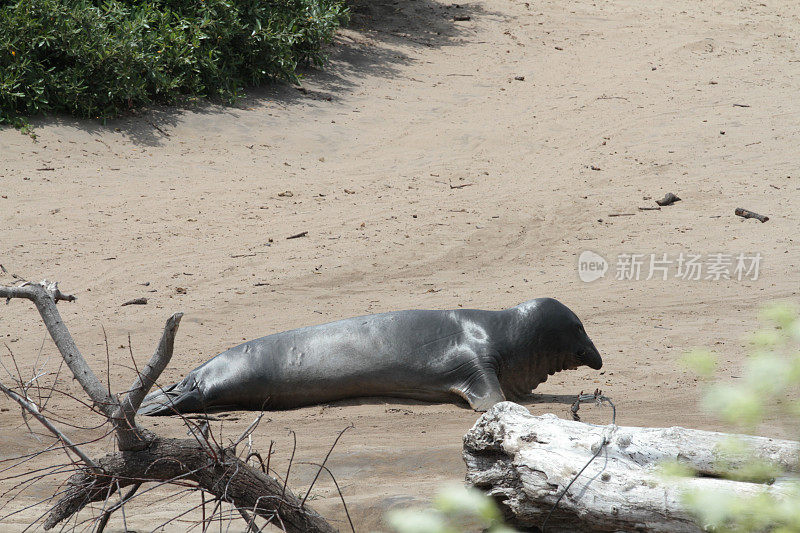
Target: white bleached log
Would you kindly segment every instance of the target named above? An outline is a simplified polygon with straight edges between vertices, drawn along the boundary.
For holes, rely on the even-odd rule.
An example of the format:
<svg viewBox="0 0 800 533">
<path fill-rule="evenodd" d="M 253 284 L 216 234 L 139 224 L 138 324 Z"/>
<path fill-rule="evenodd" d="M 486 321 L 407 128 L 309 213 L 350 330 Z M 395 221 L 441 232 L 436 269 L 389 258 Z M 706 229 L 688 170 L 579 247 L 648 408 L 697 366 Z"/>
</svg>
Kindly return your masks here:
<svg viewBox="0 0 800 533">
<path fill-rule="evenodd" d="M 464 438 L 464 458 L 467 465 L 467 481 L 491 495 L 501 506 L 512 524 L 532 530 L 539 528 L 563 490 L 594 454 L 605 438 L 609 441 L 599 455 L 572 485 L 547 522 L 546 532 L 565 531 L 606 532 L 611 531 L 702 532 L 681 503 L 681 491 L 698 489 L 729 490 L 741 495 L 769 492 L 782 495 L 786 485 L 780 481 L 771 485 L 735 481 L 717 478 L 715 447 L 733 435 L 722 433 L 679 428 L 654 428 L 599 426 L 560 419 L 554 415 L 532 416 L 524 406 L 503 401 L 482 416 Z M 800 442 L 749 436 L 738 436 L 751 447 L 755 456 L 781 464 L 788 470 L 796 467 Z M 679 482 L 665 478 L 657 472 L 661 462 L 679 460 L 700 472 L 701 477 L 683 479 Z"/>
</svg>

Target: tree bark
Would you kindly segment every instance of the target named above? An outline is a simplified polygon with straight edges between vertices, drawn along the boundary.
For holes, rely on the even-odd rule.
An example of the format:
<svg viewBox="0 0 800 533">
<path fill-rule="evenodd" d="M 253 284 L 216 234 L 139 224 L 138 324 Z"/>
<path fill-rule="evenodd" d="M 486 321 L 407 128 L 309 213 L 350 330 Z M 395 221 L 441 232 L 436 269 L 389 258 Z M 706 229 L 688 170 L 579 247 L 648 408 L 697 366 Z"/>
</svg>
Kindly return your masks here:
<svg viewBox="0 0 800 533">
<path fill-rule="evenodd" d="M 464 438 L 464 458 L 467 465 L 467 481 L 494 497 L 504 510 L 510 523 L 521 527 L 539 529 L 552 509 L 546 528 L 548 533 L 556 531 L 608 532 L 612 531 L 693 532 L 702 531 L 683 504 L 681 497 L 684 490 L 730 491 L 743 495 L 766 492 L 781 495 L 785 493 L 785 485 L 779 482 L 771 485 L 722 479 L 715 447 L 734 435 L 680 428 L 650 428 L 599 426 L 559 419 L 554 415 L 533 416 L 523 406 L 503 401 L 483 415 Z M 800 442 L 747 436 L 736 436 L 749 446 L 755 456 L 778 464 L 789 470 L 796 467 Z M 702 477 L 684 478 L 678 483 L 659 474 L 659 466 L 665 462 L 677 460 L 694 469 Z M 604 440 L 608 441 L 596 458 L 574 482 L 553 511 L 557 498 L 599 449 Z M 738 465 L 734 457 L 728 467 L 735 469 Z"/>
<path fill-rule="evenodd" d="M 181 439 L 157 439 L 144 450 L 122 452 L 108 455 L 96 461 L 103 472 L 99 474 L 86 470 L 73 475 L 68 481 L 68 491 L 53 508 L 44 525 L 44 529 L 50 529 L 79 511 L 89 503 L 105 500 L 111 492 L 128 486 L 143 482 L 193 482 L 218 498 L 233 504 L 238 508 L 268 519 L 276 514 L 289 533 L 317 532 L 322 533 L 337 531 L 314 511 L 301 505 L 301 501 L 288 489 L 284 489 L 279 482 L 244 463 L 227 450 L 218 452 L 216 459 L 208 448 L 201 447 L 196 441 Z"/>
</svg>

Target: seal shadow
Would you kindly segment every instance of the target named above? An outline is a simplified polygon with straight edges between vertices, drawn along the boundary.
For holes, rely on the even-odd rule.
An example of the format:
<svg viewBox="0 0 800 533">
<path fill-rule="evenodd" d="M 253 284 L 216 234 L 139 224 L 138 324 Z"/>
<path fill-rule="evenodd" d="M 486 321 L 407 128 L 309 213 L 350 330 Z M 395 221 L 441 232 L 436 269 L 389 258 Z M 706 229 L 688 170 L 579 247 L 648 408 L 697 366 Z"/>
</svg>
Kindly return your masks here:
<svg viewBox="0 0 800 533">
<path fill-rule="evenodd" d="M 572 405 L 577 400 L 578 396 L 577 394 L 547 394 L 531 393 L 517 399 L 515 403 L 526 404 L 535 404 L 539 405 L 544 404 L 555 404 Z"/>
<path fill-rule="evenodd" d="M 474 412 L 468 403 L 462 399 L 454 396 L 452 400 L 446 401 L 432 401 L 386 396 L 367 396 L 363 397 L 348 398 L 330 402 L 281 409 L 277 411 L 291 411 L 315 407 L 325 409 L 338 407 L 375 406 L 384 406 L 388 412 L 405 412 L 414 407 L 441 405 L 454 405 L 469 412 Z M 573 405 L 578 395 L 558 394 L 545 394 L 532 393 L 510 400 L 522 405 L 537 405 L 550 404 Z M 219 406 L 206 409 L 200 417 L 222 413 L 228 413 L 232 411 L 239 411 L 241 407 L 231 406 Z M 269 409 L 264 412 L 273 411 Z"/>
<path fill-rule="evenodd" d="M 415 406 L 454 405 L 470 412 L 474 412 L 466 401 L 455 396 L 450 401 L 432 401 L 386 396 L 362 397 L 350 398 L 318 404 L 323 409 L 338 407 L 351 407 L 368 405 L 385 406 L 388 412 L 398 411 L 402 412 L 407 410 L 400 407 L 410 408 Z M 577 400 L 577 394 L 545 394 L 531 393 L 511 400 L 522 405 L 562 404 L 571 406 Z M 306 408 L 311 406 L 304 406 L 295 408 L 283 409 L 288 411 Z"/>
<path fill-rule="evenodd" d="M 367 396 L 363 397 L 350 398 L 319 404 L 323 409 L 338 407 L 351 407 L 368 405 L 381 406 L 386 407 L 386 412 L 401 412 L 411 411 L 407 408 L 426 406 L 445 405 L 455 405 L 466 410 L 471 412 L 472 410 L 467 402 L 459 398 L 455 398 L 451 401 L 432 401 L 418 400 L 407 398 L 399 398 L 387 396 Z"/>
</svg>

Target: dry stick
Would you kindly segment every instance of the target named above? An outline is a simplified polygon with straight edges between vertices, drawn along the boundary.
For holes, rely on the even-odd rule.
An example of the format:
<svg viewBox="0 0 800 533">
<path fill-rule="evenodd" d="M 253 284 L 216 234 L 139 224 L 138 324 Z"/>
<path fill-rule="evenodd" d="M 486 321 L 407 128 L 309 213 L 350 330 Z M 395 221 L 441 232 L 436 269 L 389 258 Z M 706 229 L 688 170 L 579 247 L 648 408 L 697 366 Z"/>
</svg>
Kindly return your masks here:
<svg viewBox="0 0 800 533">
<path fill-rule="evenodd" d="M 97 525 L 94 533 L 101 533 L 103 532 L 110 517 L 113 512 L 122 507 L 132 498 L 141 486 L 143 483 L 136 483 L 131 488 L 121 499 L 119 502 L 104 512 Z"/>
<path fill-rule="evenodd" d="M 235 450 L 236 446 L 251 434 L 256 428 L 260 422 L 263 417 L 265 413 L 262 411 L 254 420 L 242 434 L 231 446 Z"/>
<path fill-rule="evenodd" d="M 111 382 L 110 373 L 110 357 L 108 340 L 106 331 L 101 323 L 101 328 L 103 332 L 106 352 L 107 379 L 107 391 L 109 396 L 112 396 L 110 383 Z"/>
<path fill-rule="evenodd" d="M 221 505 L 222 500 L 220 498 L 216 498 L 216 503 L 208 519 L 208 523 L 204 523 L 204 526 L 202 532 L 205 533 L 213 520 L 213 518 L 216 514 L 217 510 Z"/>
<path fill-rule="evenodd" d="M 30 401 L 27 391 L 27 388 L 21 374 L 21 370 L 20 370 L 15 357 L 10 347 L 6 344 L 5 346 L 9 353 L 17 373 L 17 379 L 6 370 L 12 378 L 17 381 L 20 388 L 26 400 Z M 29 432 L 37 441 L 42 442 L 28 422 L 28 419 L 24 408 L 22 411 L 22 418 Z"/>
<path fill-rule="evenodd" d="M 746 219 L 753 218 L 758 220 L 763 223 L 769 220 L 769 217 L 765 216 L 743 208 L 735 208 L 735 214 Z"/>
<path fill-rule="evenodd" d="M 89 467 L 96 470 L 99 468 L 97 464 L 84 454 L 70 439 L 54 426 L 50 423 L 48 419 L 41 414 L 37 408 L 13 391 L 7 388 L 0 382 L 0 390 L 19 404 L 22 408 L 26 410 L 60 440 L 66 447 L 72 451 Z"/>
<path fill-rule="evenodd" d="M 40 455 L 63 448 L 63 445 L 56 448 L 56 444 L 54 441 L 44 449 L 39 451 L 11 458 L 0 460 L 0 464 L 6 462 L 13 460 L 19 461 L 19 462 L 0 469 L 0 473 L 13 469 L 27 462 L 36 458 Z M 8 478 L 1 478 L 4 480 Z"/>
<path fill-rule="evenodd" d="M 56 390 L 55 388 L 58 382 L 64 363 L 63 358 L 59 360 L 59 365 L 57 370 L 53 378 L 52 384 L 48 391 L 48 395 L 41 402 L 41 410 L 44 411 L 46 407 Z M 44 338 L 43 341 L 44 344 Z"/>
<path fill-rule="evenodd" d="M 109 484 L 105 498 L 103 501 L 103 504 L 100 510 L 102 516 L 106 510 L 106 506 L 110 503 L 109 500 L 115 489 L 114 483 Z M 72 528 L 73 533 L 77 528 L 78 523 L 77 520 L 77 516 L 75 516 L 75 524 Z M 118 481 L 116 484 L 116 489 L 120 490 Z M 63 531 L 67 524 L 63 525 L 61 530 Z"/>
<path fill-rule="evenodd" d="M 28 510 L 52 499 L 65 493 L 66 493 L 66 489 L 59 491 L 52 495 L 28 505 L 9 514 L 4 516 L 0 517 L 0 522 L 6 520 L 10 517 Z M 50 511 L 46 511 L 30 524 L 23 530 L 23 533 L 32 527 L 45 515 Z"/>
<path fill-rule="evenodd" d="M 139 297 L 139 298 L 132 299 L 125 302 L 121 304 L 121 306 L 136 305 L 145 305 L 148 303 L 148 299 L 143 297 Z"/>
<path fill-rule="evenodd" d="M 80 404 L 90 410 L 91 412 L 106 417 L 103 413 L 95 409 L 94 405 L 87 402 L 71 394 L 70 392 L 59 389 L 53 385 L 49 387 L 50 395 L 48 398 L 57 393 L 62 395 Z M 58 420 L 61 423 L 72 427 L 86 429 L 96 429 L 105 424 L 108 420 L 97 426 L 88 427 L 76 425 L 51 415 L 51 418 Z M 44 408 L 40 408 L 40 411 L 44 411 Z"/>
<path fill-rule="evenodd" d="M 0 461 L 1 463 L 12 460 L 18 460 L 25 459 L 25 460 L 0 470 L 0 473 L 10 470 L 22 464 L 28 460 L 32 459 L 49 452 L 66 451 L 69 447 L 62 442 L 61 445 L 56 446 L 52 445 L 42 450 L 3 460 Z M 112 430 L 99 437 L 75 444 L 75 446 L 81 446 L 87 444 L 92 444 L 102 440 L 113 432 Z"/>
<path fill-rule="evenodd" d="M 128 424 L 127 428 L 118 427 L 118 438 L 120 450 L 127 450 L 140 449 L 148 444 L 144 439 L 134 420 L 135 415 L 143 400 L 171 359 L 173 352 L 175 338 L 183 313 L 175 313 L 167 320 L 162 337 L 155 352 L 141 373 L 137 373 L 137 378 L 128 390 L 130 390 L 113 416 L 117 419 L 121 418 Z"/>
<path fill-rule="evenodd" d="M 255 514 L 251 517 L 248 512 L 241 508 L 237 508 L 238 511 L 247 524 L 247 532 L 258 533 L 259 529 L 254 525 Z"/>
<path fill-rule="evenodd" d="M 201 490 L 201 495 L 202 515 L 202 523 L 205 524 L 206 518 L 206 508 L 205 491 Z"/>
<path fill-rule="evenodd" d="M 127 523 L 127 519 L 124 505 L 125 501 L 118 481 L 117 483 L 117 490 L 122 500 L 119 503 L 122 516 L 123 526 L 125 532 L 129 531 Z M 101 531 L 96 533 L 102 533 Z"/>
<path fill-rule="evenodd" d="M 4 498 L 13 491 L 24 485 L 32 485 L 51 475 L 57 474 L 66 471 L 75 471 L 80 467 L 72 458 L 68 456 L 71 462 L 58 464 L 27 471 L 19 474 L 3 477 L 2 480 L 7 482 L 21 477 L 30 476 L 0 494 L 0 498 Z M 38 473 L 46 472 L 42 474 Z"/>
<path fill-rule="evenodd" d="M 88 395 L 104 414 L 111 416 L 118 402 L 108 394 L 102 384 L 88 365 L 78 349 L 56 307 L 56 302 L 61 300 L 68 301 L 75 301 L 75 297 L 71 295 L 65 295 L 59 290 L 56 283 L 50 283 L 45 280 L 40 283 L 26 283 L 18 287 L 10 287 L 0 286 L 0 298 L 24 298 L 34 302 L 50 334 L 63 357 L 76 379 Z"/>
<path fill-rule="evenodd" d="M 341 430 L 336 438 L 333 443 L 325 457 L 317 473 L 311 483 L 304 497 L 301 502 L 301 506 L 302 508 L 319 476 L 329 457 L 342 435 L 349 429 L 354 427 L 353 423 Z"/>
<path fill-rule="evenodd" d="M 254 528 L 255 533 L 260 533 L 262 529 L 268 525 L 272 518 L 267 519 L 266 523 L 260 528 L 255 528 L 255 516 L 256 518 L 255 510 L 260 502 L 261 498 L 260 496 L 256 501 L 253 508 L 253 513 L 251 521 L 248 524 L 248 528 Z"/>
<path fill-rule="evenodd" d="M 148 124 L 149 124 L 158 131 L 162 134 L 167 137 L 170 137 L 170 134 L 165 131 L 160 127 L 153 122 L 149 120 L 147 120 Z"/>
<path fill-rule="evenodd" d="M 269 475 L 270 467 L 271 455 L 272 457 L 274 441 L 272 440 L 271 439 L 270 444 L 268 451 L 268 454 L 266 466 L 266 474 Z"/>
<path fill-rule="evenodd" d="M 588 402 L 593 402 L 600 406 L 603 403 L 608 403 L 612 409 L 612 420 L 608 427 L 612 428 L 612 433 L 616 427 L 616 408 L 612 401 L 607 397 L 602 395 L 602 391 L 598 388 L 591 394 L 585 394 L 581 391 L 571 409 L 572 415 L 574 420 L 579 421 L 580 419 L 577 413 L 581 403 Z M 560 494 L 551 508 L 540 527 L 540 531 L 544 533 L 546 524 L 561 500 L 566 494 L 571 486 L 586 469 L 599 455 L 606 445 L 610 443 L 610 435 L 603 434 L 603 438 L 597 450 L 580 471 L 576 473 Z"/>
<path fill-rule="evenodd" d="M 34 363 L 34 375 L 38 372 L 44 373 L 44 370 L 47 365 L 47 362 L 49 362 L 49 357 L 42 365 L 39 371 L 39 362 L 41 358 L 43 352 L 44 344 L 46 340 L 46 335 L 43 335 L 42 342 L 40 345 L 40 348 Z M 35 381 L 37 393 L 38 398 L 37 405 L 41 406 L 40 410 L 44 410 L 43 402 L 41 392 L 41 386 L 38 380 L 38 376 L 32 379 L 31 382 Z"/>
<path fill-rule="evenodd" d="M 292 239 L 294 239 L 306 236 L 308 235 L 308 231 L 304 231 L 287 237 L 287 240 Z"/>
<path fill-rule="evenodd" d="M 293 430 L 289 430 L 293 436 L 294 440 L 293 448 L 289 463 L 287 468 L 287 472 L 284 480 L 282 497 L 286 496 L 285 495 L 286 489 L 290 473 L 296 450 L 297 441 L 296 434 Z"/>
<path fill-rule="evenodd" d="M 250 453 L 246 456 L 245 461 L 246 463 L 249 462 L 250 458 L 255 457 L 259 460 L 262 472 L 267 473 L 266 467 L 262 457 L 261 456 L 259 452 L 255 451 Z"/>
<path fill-rule="evenodd" d="M 328 473 L 336 488 L 342 502 L 345 513 L 351 528 L 352 532 L 355 533 L 355 529 L 348 510 L 344 496 L 341 490 L 335 477 L 328 467 L 311 462 L 300 463 L 303 464 L 309 464 L 314 466 L 318 466 L 323 469 Z"/>
</svg>

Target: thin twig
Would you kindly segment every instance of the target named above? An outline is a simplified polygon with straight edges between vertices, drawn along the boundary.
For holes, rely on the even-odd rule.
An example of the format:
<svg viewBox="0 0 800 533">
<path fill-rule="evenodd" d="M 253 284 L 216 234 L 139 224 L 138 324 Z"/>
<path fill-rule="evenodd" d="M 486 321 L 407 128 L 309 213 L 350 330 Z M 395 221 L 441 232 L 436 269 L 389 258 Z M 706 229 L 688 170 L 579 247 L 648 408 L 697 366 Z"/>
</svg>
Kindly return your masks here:
<svg viewBox="0 0 800 533">
<path fill-rule="evenodd" d="M 305 502 L 309 495 L 322 470 L 336 445 L 343 434 L 349 429 L 355 427 L 353 423 L 341 430 L 331 446 L 309 487 L 301 502 L 301 508 L 304 506 Z"/>
<path fill-rule="evenodd" d="M 286 488 L 288 483 L 290 471 L 291 469 L 295 454 L 297 445 L 297 441 L 296 434 L 293 430 L 288 430 L 293 436 L 294 442 L 292 452 L 289 463 L 287 468 L 287 472 L 285 477 L 284 482 L 282 493 L 282 497 L 285 497 Z"/>
<path fill-rule="evenodd" d="M 352 533 L 355 533 L 355 529 L 346 504 L 345 498 L 335 477 L 328 467 L 316 463 L 310 462 L 304 462 L 300 464 L 307 464 L 319 467 L 327 472 L 330 476 L 336 488 L 342 502 L 344 510 L 352 531 Z"/>
<path fill-rule="evenodd" d="M 112 513 L 118 509 L 123 507 L 125 503 L 131 499 L 142 485 L 142 483 L 136 483 L 131 488 L 120 500 L 119 502 L 104 512 L 97 525 L 94 533 L 103 533 L 107 523 L 110 518 Z M 127 532 L 127 527 L 125 529 Z"/>
<path fill-rule="evenodd" d="M 66 447 L 72 451 L 88 466 L 93 469 L 98 470 L 99 466 L 86 455 L 65 435 L 49 422 L 47 418 L 42 415 L 36 407 L 13 391 L 7 388 L 0 382 L 0 390 L 16 402 L 26 410 L 60 440 L 63 442 Z"/>
<path fill-rule="evenodd" d="M 265 413 L 262 411 L 254 420 L 235 442 L 230 446 L 235 450 L 239 443 L 249 436 L 256 428 L 260 422 L 263 417 Z"/>
</svg>

